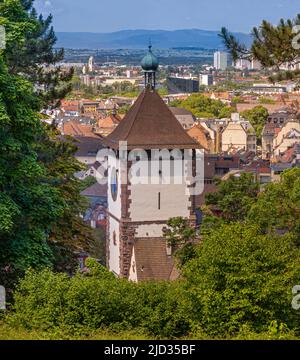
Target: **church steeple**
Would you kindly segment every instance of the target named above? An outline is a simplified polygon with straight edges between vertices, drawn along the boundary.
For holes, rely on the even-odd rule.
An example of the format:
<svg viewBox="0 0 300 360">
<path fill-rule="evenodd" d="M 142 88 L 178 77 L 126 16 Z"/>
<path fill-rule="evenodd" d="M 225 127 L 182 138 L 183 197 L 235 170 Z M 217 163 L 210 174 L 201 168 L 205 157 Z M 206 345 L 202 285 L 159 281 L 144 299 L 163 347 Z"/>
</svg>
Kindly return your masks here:
<svg viewBox="0 0 300 360">
<path fill-rule="evenodd" d="M 150 87 L 151 89 L 155 89 L 156 83 L 156 71 L 158 70 L 159 64 L 158 58 L 153 54 L 152 50 L 152 46 L 151 42 L 150 42 L 147 55 L 142 59 L 141 65 L 144 72 L 145 82 L 145 88 Z"/>
</svg>

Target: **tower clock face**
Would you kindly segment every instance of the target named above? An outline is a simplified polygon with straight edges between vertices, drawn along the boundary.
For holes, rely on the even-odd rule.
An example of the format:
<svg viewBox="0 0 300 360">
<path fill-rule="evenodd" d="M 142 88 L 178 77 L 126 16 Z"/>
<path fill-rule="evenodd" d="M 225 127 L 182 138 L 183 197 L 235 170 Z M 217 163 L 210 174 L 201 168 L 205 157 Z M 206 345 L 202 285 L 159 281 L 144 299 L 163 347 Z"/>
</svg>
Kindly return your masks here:
<svg viewBox="0 0 300 360">
<path fill-rule="evenodd" d="M 111 195 L 113 200 L 116 201 L 118 193 L 118 173 L 116 169 L 114 168 L 112 169 L 111 178 L 111 185 L 110 183 L 111 191 Z"/>
</svg>

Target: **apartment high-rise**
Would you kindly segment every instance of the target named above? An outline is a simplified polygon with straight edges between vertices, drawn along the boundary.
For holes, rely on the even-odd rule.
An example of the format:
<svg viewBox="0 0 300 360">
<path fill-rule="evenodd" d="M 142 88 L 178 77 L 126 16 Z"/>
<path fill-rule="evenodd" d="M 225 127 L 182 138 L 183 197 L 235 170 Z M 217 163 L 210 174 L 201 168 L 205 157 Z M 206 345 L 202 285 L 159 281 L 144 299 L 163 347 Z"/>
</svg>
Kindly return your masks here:
<svg viewBox="0 0 300 360">
<path fill-rule="evenodd" d="M 210 86 L 214 84 L 213 83 L 214 79 L 212 74 L 200 74 L 199 77 L 199 81 L 200 85 Z"/>
<path fill-rule="evenodd" d="M 215 69 L 220 70 L 226 70 L 228 66 L 229 60 L 228 53 L 219 51 L 214 53 L 214 65 Z"/>
</svg>

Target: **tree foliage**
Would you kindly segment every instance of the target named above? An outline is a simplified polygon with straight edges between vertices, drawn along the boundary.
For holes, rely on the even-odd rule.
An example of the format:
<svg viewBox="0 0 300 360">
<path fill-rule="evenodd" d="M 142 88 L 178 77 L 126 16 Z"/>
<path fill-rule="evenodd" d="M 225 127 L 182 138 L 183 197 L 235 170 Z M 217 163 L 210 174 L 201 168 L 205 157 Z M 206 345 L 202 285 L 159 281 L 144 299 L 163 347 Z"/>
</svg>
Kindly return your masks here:
<svg viewBox="0 0 300 360">
<path fill-rule="evenodd" d="M 10 320 L 13 323 L 31 329 L 53 330 L 58 328 L 82 334 L 88 334 L 92 331 L 100 328 L 118 330 L 140 329 L 148 334 L 162 338 L 166 337 L 170 338 L 187 334 L 190 328 L 189 319 L 189 314 L 184 303 L 180 302 L 180 284 L 162 282 L 144 283 L 136 284 L 123 279 L 118 279 L 98 264 L 88 262 L 92 271 L 86 275 L 78 274 L 71 278 L 64 274 L 56 274 L 48 270 L 40 272 L 28 271 L 24 280 L 22 280 L 15 294 L 14 312 Z"/>
<path fill-rule="evenodd" d="M 194 256 L 194 243 L 196 239 L 196 233 L 195 229 L 191 227 L 188 220 L 180 217 L 170 219 L 167 223 L 167 226 L 163 229 L 164 235 L 166 239 L 168 244 L 179 262 L 179 266 L 182 266 Z"/>
<path fill-rule="evenodd" d="M 37 153 L 35 149 L 37 140 L 41 137 L 44 131 L 43 126 L 36 112 L 40 104 L 38 100 L 34 95 L 31 84 L 19 76 L 11 75 L 0 57 L 0 115 L 1 119 L 0 126 L 0 141 L 1 145 L 0 154 L 1 173 L 0 178 L 1 196 L 0 237 L 0 258 L 1 270 L 6 269 L 7 274 L 14 272 L 13 267 L 18 272 L 29 266 L 51 265 L 52 254 L 47 243 L 47 235 L 51 230 L 51 225 L 63 214 L 65 203 L 61 197 L 58 189 L 49 182 L 45 165 L 39 162 Z M 1 279 L 2 284 L 6 279 Z"/>
<path fill-rule="evenodd" d="M 248 219 L 259 226 L 262 232 L 274 233 L 275 232 L 284 233 L 288 232 L 294 235 L 297 242 L 300 246 L 300 168 L 295 168 L 286 171 L 282 174 L 280 182 L 269 184 L 261 194 L 259 194 L 258 198 L 251 208 L 248 214 Z"/>
<path fill-rule="evenodd" d="M 67 71 L 56 65 L 58 62 L 62 61 L 64 57 L 64 50 L 53 50 L 57 40 L 52 25 L 52 16 L 50 15 L 46 18 L 36 12 L 33 0 L 5 0 L 0 2 L 0 25 L 4 25 L 6 32 L 6 48 L 4 53 L 4 57 L 10 72 L 15 75 L 20 74 L 35 85 L 35 89 L 38 95 L 43 101 L 43 105 L 47 106 L 51 104 L 54 108 L 58 103 L 71 89 L 70 81 L 73 75 L 73 69 Z"/>
<path fill-rule="evenodd" d="M 37 268 L 51 266 L 70 271 L 74 266 L 75 252 L 92 246 L 93 240 L 89 227 L 84 224 L 80 216 L 84 208 L 83 200 L 80 196 L 80 184 L 73 174 L 83 168 L 74 156 L 77 149 L 74 143 L 61 139 L 57 131 L 41 122 L 39 112 L 46 102 L 53 101 L 65 93 L 64 83 L 68 78 L 61 78 L 59 68 L 49 69 L 48 65 L 53 65 L 61 56 L 53 51 L 55 40 L 53 31 L 50 27 L 51 17 L 45 20 L 37 16 L 33 6 L 33 1 L 6 0 L 0 2 L 0 24 L 5 25 L 7 36 L 7 47 L 0 52 L 0 162 L 1 166 L 0 183 L 1 190 L 0 203 L 0 283 L 8 286 L 29 267 Z M 41 79 L 45 70 L 47 72 L 49 89 Z M 57 86 L 60 90 L 56 91 Z"/>
<path fill-rule="evenodd" d="M 267 330 L 272 321 L 285 324 L 291 329 L 296 329 L 298 314 L 291 308 L 291 291 L 294 286 L 299 283 L 300 271 L 300 250 L 294 246 L 291 236 L 262 235 L 255 225 L 246 226 L 237 223 L 229 225 L 222 225 L 211 233 L 203 238 L 202 243 L 196 248 L 196 256 L 184 267 L 184 275 L 187 281 L 186 286 L 187 296 L 193 304 L 193 312 L 204 332 L 213 335 L 226 334 L 224 333 L 236 334 L 245 326 L 258 332 Z"/>
<path fill-rule="evenodd" d="M 268 110 L 263 106 L 258 105 L 260 106 L 257 106 L 252 109 L 246 110 L 242 112 L 241 111 L 241 116 L 250 122 L 253 127 L 255 130 L 258 139 L 261 139 L 262 133 L 263 128 L 269 115 Z"/>
<path fill-rule="evenodd" d="M 217 185 L 217 191 L 206 195 L 206 205 L 216 208 L 221 211 L 221 218 L 228 222 L 242 221 L 246 218 L 251 207 L 256 201 L 259 190 L 259 184 L 253 180 L 255 180 L 253 174 L 242 173 L 240 177 L 230 176 L 228 180 L 224 181 L 217 179 L 215 181 Z"/>
<path fill-rule="evenodd" d="M 224 115 L 230 115 L 233 110 L 221 101 L 217 100 L 211 99 L 201 94 L 193 94 L 185 100 L 181 101 L 176 101 L 170 105 L 173 106 L 180 107 L 190 111 L 197 117 L 202 118 L 200 117 L 207 118 L 224 117 Z"/>
<path fill-rule="evenodd" d="M 295 45 L 296 34 L 293 27 L 300 25 L 300 14 L 298 14 L 294 20 L 287 20 L 281 19 L 278 25 L 274 25 L 264 19 L 260 27 L 253 27 L 252 34 L 253 41 L 249 50 L 245 45 L 240 43 L 226 28 L 222 28 L 220 36 L 222 37 L 225 45 L 232 55 L 234 61 L 240 59 L 257 60 L 266 68 L 273 68 L 277 73 L 269 79 L 272 81 L 276 81 L 298 79 L 300 78 L 300 70 L 280 71 L 280 67 L 285 64 L 289 64 L 292 66 L 299 64 L 299 57 L 300 53 L 299 46 L 292 46 Z"/>
</svg>

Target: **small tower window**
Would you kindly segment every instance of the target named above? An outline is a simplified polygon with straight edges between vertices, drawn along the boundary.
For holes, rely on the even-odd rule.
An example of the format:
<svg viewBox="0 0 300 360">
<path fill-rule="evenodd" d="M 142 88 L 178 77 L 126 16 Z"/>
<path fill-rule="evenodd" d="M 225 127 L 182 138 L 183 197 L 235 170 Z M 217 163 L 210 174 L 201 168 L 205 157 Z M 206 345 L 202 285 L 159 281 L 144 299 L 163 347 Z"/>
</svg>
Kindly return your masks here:
<svg viewBox="0 0 300 360">
<path fill-rule="evenodd" d="M 158 210 L 162 209 L 161 208 L 161 194 L 159 191 L 158 196 Z"/>
<path fill-rule="evenodd" d="M 113 201 L 116 201 L 118 193 L 118 170 L 114 168 L 112 171 L 111 178 L 111 194 Z"/>
<path fill-rule="evenodd" d="M 116 247 L 117 243 L 116 236 L 116 232 L 114 230 L 113 235 L 113 243 Z"/>
</svg>

